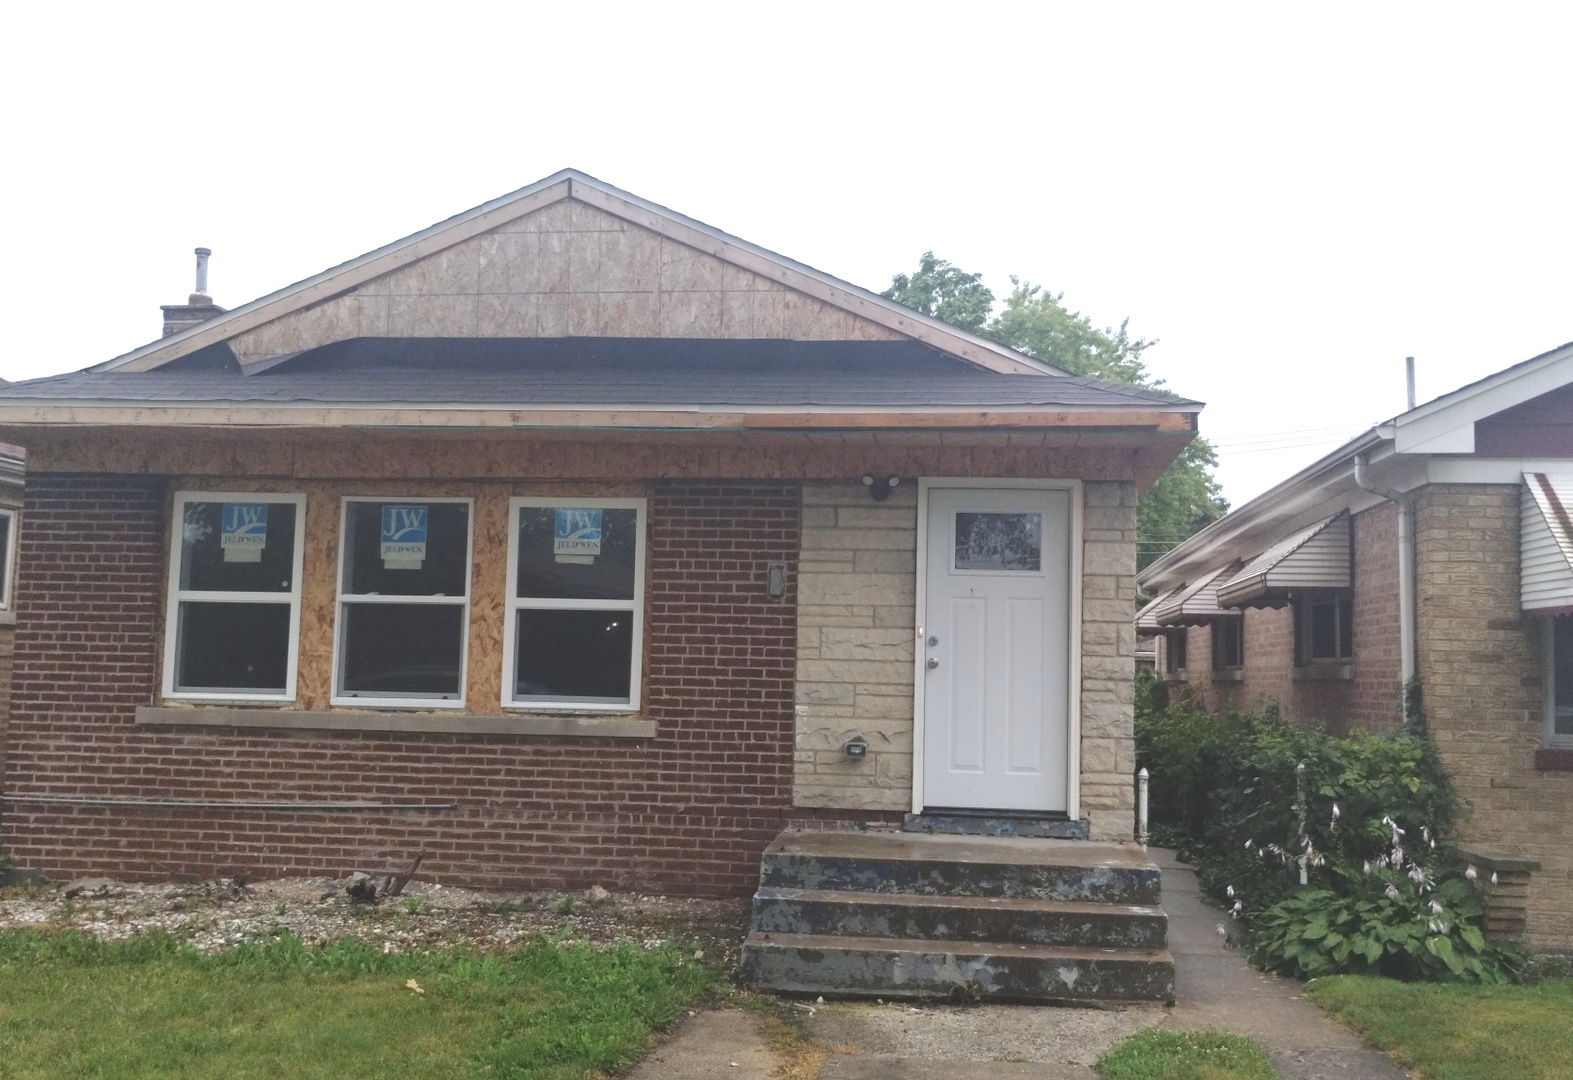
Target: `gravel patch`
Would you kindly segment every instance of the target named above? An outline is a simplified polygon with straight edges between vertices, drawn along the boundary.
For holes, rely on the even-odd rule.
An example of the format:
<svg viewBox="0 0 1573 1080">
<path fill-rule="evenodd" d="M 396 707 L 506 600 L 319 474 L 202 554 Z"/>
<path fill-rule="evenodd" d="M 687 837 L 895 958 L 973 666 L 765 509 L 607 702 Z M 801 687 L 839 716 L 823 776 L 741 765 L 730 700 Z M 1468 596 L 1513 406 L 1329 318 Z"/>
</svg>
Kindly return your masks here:
<svg viewBox="0 0 1573 1080">
<path fill-rule="evenodd" d="M 669 942 L 693 948 L 704 960 L 728 974 L 734 969 L 748 917 L 748 900 L 715 900 L 618 893 L 484 892 L 412 880 L 401 895 L 372 903 L 353 902 L 346 894 L 346 879 L 289 878 L 250 884 L 224 879 L 215 882 L 144 884 L 91 879 L 70 883 L 0 889 L 0 928 L 74 929 L 110 941 L 158 930 L 188 941 L 202 951 L 219 951 L 245 942 L 270 940 L 288 932 L 313 945 L 348 938 L 382 947 L 387 952 L 466 946 L 481 950 L 502 950 L 542 935 L 604 947 L 627 939 L 649 949 Z"/>
</svg>

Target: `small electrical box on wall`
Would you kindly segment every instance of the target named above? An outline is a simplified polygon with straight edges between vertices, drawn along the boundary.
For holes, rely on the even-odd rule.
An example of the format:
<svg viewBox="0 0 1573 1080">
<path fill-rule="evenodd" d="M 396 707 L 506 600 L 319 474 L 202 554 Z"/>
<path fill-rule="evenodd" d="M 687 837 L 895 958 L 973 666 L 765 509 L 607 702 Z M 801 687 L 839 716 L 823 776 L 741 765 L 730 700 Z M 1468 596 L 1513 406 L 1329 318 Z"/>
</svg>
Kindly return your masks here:
<svg viewBox="0 0 1573 1080">
<path fill-rule="evenodd" d="M 782 599 L 786 591 L 787 568 L 785 562 L 769 562 L 767 566 L 766 578 L 767 596 L 771 599 Z"/>
<path fill-rule="evenodd" d="M 860 760 L 866 757 L 870 746 L 863 737 L 859 736 L 847 742 L 844 746 L 844 752 L 849 759 Z"/>
</svg>

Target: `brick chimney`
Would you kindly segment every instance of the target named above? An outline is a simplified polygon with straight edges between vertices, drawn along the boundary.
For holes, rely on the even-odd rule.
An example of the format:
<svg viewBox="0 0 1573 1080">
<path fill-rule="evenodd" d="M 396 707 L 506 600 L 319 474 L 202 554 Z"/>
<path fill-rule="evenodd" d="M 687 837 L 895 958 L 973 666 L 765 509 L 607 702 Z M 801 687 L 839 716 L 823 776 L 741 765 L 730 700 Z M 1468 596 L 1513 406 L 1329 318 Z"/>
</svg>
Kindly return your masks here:
<svg viewBox="0 0 1573 1080">
<path fill-rule="evenodd" d="M 216 305 L 207 291 L 207 266 L 211 251 L 203 246 L 195 249 L 197 259 L 196 280 L 196 291 L 189 295 L 187 305 L 163 305 L 163 337 L 178 333 L 223 313 L 226 309 Z"/>
</svg>

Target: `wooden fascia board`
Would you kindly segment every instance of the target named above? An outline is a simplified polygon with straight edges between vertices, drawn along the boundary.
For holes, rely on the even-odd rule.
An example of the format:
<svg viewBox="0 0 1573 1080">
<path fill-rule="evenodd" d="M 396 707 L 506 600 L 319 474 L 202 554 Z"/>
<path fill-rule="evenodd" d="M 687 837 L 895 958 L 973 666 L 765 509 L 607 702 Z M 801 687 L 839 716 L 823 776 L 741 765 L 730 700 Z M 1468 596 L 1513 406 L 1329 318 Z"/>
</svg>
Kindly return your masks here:
<svg viewBox="0 0 1573 1080">
<path fill-rule="evenodd" d="M 570 181 L 565 178 L 540 188 L 509 195 L 422 231 L 241 306 L 162 341 L 154 343 L 91 369 L 99 371 L 139 372 L 152 370 L 201 348 L 230 339 L 280 317 L 327 300 L 391 272 L 534 211 L 569 197 Z"/>
<path fill-rule="evenodd" d="M 611 191 L 577 179 L 573 181 L 572 198 L 773 281 L 988 370 L 1010 374 L 1032 374 L 1058 377 L 1059 373 L 1042 364 L 922 316 L 912 310 L 856 288 L 837 279 L 794 265 L 788 260 L 714 231 L 698 228 L 657 209 L 632 202 Z"/>
<path fill-rule="evenodd" d="M 532 409 L 437 407 L 419 405 L 250 407 L 223 404 L 190 406 L 64 403 L 27 405 L 0 405 L 0 425 L 50 427 L 101 426 L 338 428 L 342 427 L 615 429 L 662 430 L 1004 429 L 1009 428 L 1191 432 L 1193 419 L 1190 413 L 1146 410 L 985 409 L 757 411 L 725 409 Z"/>
</svg>

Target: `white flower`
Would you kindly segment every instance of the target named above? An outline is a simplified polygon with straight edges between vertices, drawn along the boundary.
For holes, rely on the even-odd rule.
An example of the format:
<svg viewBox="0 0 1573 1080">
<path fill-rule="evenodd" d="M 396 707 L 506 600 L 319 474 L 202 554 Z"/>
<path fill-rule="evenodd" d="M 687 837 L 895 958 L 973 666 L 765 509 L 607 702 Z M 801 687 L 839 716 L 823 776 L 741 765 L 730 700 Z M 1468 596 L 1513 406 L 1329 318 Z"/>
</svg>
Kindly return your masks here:
<svg viewBox="0 0 1573 1080">
<path fill-rule="evenodd" d="M 1341 815 L 1338 806 L 1335 801 L 1332 805 L 1331 817 L 1334 822 L 1338 821 Z"/>
<path fill-rule="evenodd" d="M 1228 934 L 1227 927 L 1221 923 L 1216 926 L 1216 931 L 1219 937 L 1226 939 Z"/>
<path fill-rule="evenodd" d="M 1440 928 L 1438 923 L 1434 920 L 1428 920 L 1428 930 L 1433 933 L 1441 933 Z"/>
<path fill-rule="evenodd" d="M 1226 896 L 1231 899 L 1235 897 L 1235 891 L 1232 885 L 1226 886 Z"/>
<path fill-rule="evenodd" d="M 1371 865 L 1368 859 L 1363 864 L 1363 874 L 1367 876 L 1371 873 Z"/>
<path fill-rule="evenodd" d="M 1395 844 L 1390 856 L 1390 862 L 1393 868 L 1398 868 L 1402 863 L 1404 854 L 1403 849 Z"/>
<path fill-rule="evenodd" d="M 1232 911 L 1238 916 L 1243 910 L 1243 902 L 1238 900 L 1237 900 L 1232 907 Z"/>
<path fill-rule="evenodd" d="M 1249 850 L 1252 846 L 1253 841 L 1249 839 L 1244 844 L 1245 849 Z"/>
<path fill-rule="evenodd" d="M 1441 914 L 1443 910 L 1442 905 L 1437 901 L 1433 899 L 1429 903 L 1430 908 L 1434 914 Z"/>
<path fill-rule="evenodd" d="M 1422 868 L 1417 865 L 1412 865 L 1407 874 L 1408 877 L 1418 885 L 1422 883 L 1425 879 L 1425 874 Z"/>
<path fill-rule="evenodd" d="M 1491 884 L 1494 885 L 1498 884 L 1498 876 L 1497 872 L 1493 871 L 1490 880 Z"/>
<path fill-rule="evenodd" d="M 1399 899 L 1399 892 L 1395 885 L 1389 883 L 1386 888 L 1385 892 L 1389 900 L 1396 901 Z"/>
<path fill-rule="evenodd" d="M 1466 879 L 1472 882 L 1476 880 L 1478 876 L 1476 868 L 1472 864 L 1467 866 L 1464 875 Z"/>
<path fill-rule="evenodd" d="M 1431 838 L 1429 832 L 1429 828 L 1426 826 L 1422 826 L 1422 837 L 1429 842 Z"/>
</svg>

